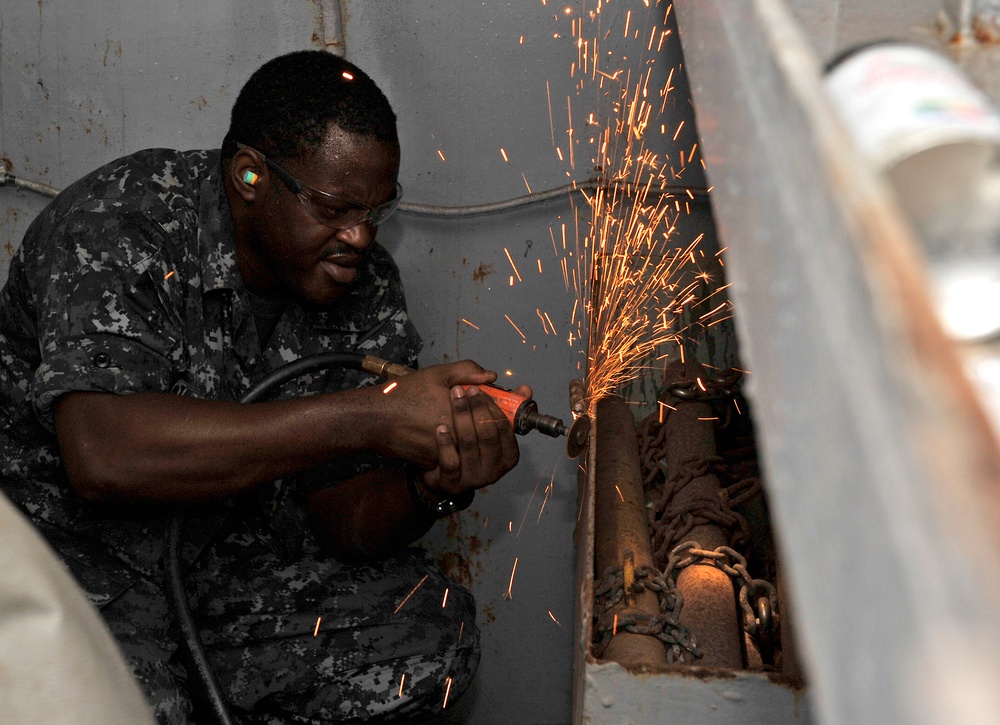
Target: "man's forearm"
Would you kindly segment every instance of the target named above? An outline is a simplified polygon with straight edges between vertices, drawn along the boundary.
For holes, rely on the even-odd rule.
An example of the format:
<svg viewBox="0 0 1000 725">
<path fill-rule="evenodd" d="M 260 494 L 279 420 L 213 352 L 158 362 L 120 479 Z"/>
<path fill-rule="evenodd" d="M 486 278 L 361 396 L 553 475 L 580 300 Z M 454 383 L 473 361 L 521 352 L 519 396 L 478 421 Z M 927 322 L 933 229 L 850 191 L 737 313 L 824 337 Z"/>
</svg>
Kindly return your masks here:
<svg viewBox="0 0 1000 725">
<path fill-rule="evenodd" d="M 444 365 L 432 366 L 397 379 L 390 394 L 382 394 L 380 387 L 368 387 L 287 400 L 247 405 L 155 393 L 115 394 L 91 392 L 70 392 L 58 399 L 55 410 L 56 433 L 71 485 L 86 500 L 120 502 L 194 502 L 215 500 L 352 453 L 368 450 L 417 464 L 426 471 L 438 465 L 441 451 L 437 428 L 454 424 L 452 392 L 461 386 L 493 382 L 496 376 L 468 360 Z M 481 485 L 496 480 L 488 471 Z"/>
<path fill-rule="evenodd" d="M 371 447 L 377 432 L 371 430 L 369 401 L 372 391 L 361 389 L 320 396 L 249 405 L 187 398 L 158 393 L 123 395 L 83 392 L 65 394 L 56 405 L 56 430 L 70 481 L 77 493 L 87 500 L 123 502 L 194 502 L 216 500 L 349 453 Z"/>
</svg>

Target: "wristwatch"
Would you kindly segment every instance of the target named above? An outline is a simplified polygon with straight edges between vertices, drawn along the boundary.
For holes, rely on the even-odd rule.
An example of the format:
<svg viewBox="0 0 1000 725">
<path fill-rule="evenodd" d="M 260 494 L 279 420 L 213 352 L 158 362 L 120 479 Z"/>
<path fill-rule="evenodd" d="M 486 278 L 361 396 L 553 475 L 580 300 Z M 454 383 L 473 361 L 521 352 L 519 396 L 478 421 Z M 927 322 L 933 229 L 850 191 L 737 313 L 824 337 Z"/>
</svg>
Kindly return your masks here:
<svg viewBox="0 0 1000 725">
<path fill-rule="evenodd" d="M 465 491 L 453 498 L 447 498 L 436 501 L 432 500 L 423 492 L 418 484 L 418 478 L 421 474 L 415 467 L 408 466 L 406 472 L 406 482 L 411 497 L 415 503 L 432 515 L 438 518 L 442 518 L 458 511 L 464 510 L 470 506 L 475 496 L 474 490 Z"/>
</svg>

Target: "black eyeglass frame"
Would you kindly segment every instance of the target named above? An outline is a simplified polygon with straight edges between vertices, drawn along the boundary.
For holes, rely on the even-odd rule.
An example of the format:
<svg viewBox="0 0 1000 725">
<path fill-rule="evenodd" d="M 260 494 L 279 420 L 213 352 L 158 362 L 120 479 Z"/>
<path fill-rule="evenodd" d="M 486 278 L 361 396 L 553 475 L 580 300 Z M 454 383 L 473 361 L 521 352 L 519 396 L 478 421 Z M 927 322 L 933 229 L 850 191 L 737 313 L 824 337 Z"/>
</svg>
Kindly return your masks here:
<svg viewBox="0 0 1000 725">
<path fill-rule="evenodd" d="M 382 204 L 374 207 L 314 188 L 300 181 L 279 163 L 253 147 L 237 142 L 237 148 L 252 151 L 260 156 L 264 163 L 273 171 L 291 192 L 295 194 L 312 217 L 321 223 L 335 229 L 349 229 L 364 223 L 376 227 L 382 224 L 396 211 L 402 196 L 402 185 L 396 181 L 393 198 Z M 348 208 L 330 209 L 323 201 L 342 206 L 346 205 Z M 325 211 L 318 211 L 316 207 L 317 200 L 321 200 L 318 205 Z"/>
</svg>

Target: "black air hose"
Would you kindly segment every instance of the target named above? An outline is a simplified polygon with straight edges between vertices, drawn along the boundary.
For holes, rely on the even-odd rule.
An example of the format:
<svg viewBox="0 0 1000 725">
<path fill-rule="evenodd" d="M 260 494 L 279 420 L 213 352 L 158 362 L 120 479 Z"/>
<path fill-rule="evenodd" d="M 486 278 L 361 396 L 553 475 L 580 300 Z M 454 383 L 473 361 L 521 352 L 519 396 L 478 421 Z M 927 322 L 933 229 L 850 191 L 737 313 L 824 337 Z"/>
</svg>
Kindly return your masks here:
<svg viewBox="0 0 1000 725">
<path fill-rule="evenodd" d="M 195 685 L 203 699 L 211 708 L 215 721 L 221 725 L 232 725 L 232 721 L 222 692 L 216 680 L 198 633 L 184 586 L 180 558 L 182 518 L 176 513 L 172 518 L 168 531 L 166 545 L 166 564 L 167 586 L 177 618 L 182 647 L 186 649 L 193 663 Z M 304 374 L 325 368 L 340 367 L 361 370 L 366 356 L 361 353 L 328 352 L 305 357 L 287 364 L 273 371 L 251 388 L 241 399 L 240 403 L 253 403 L 273 388 Z"/>
</svg>

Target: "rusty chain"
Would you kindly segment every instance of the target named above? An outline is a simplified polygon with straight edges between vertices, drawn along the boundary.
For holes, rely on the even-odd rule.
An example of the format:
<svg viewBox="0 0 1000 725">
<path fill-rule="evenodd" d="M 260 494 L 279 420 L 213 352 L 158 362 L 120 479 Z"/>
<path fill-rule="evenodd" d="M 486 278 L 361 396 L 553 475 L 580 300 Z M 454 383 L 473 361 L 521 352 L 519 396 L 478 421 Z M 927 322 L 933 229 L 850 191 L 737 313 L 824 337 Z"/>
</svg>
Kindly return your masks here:
<svg viewBox="0 0 1000 725">
<path fill-rule="evenodd" d="M 672 579 L 666 579 L 656 567 L 644 566 L 634 568 L 635 577 L 628 594 L 637 595 L 644 589 L 657 593 L 660 612 L 654 615 L 633 607 L 622 607 L 616 612 L 610 611 L 625 599 L 624 572 L 622 565 L 608 569 L 595 589 L 594 596 L 595 601 L 592 652 L 595 657 L 600 658 L 614 636 L 620 631 L 657 637 L 666 645 L 671 663 L 683 662 L 685 652 L 696 658 L 703 656 L 692 635 L 679 621 L 678 616 L 683 603 L 681 595 Z"/>
<path fill-rule="evenodd" d="M 680 381 L 667 387 L 662 396 L 676 399 L 684 402 L 713 400 L 733 397 L 738 390 L 743 372 L 734 368 L 730 368 L 694 381 Z"/>
<path fill-rule="evenodd" d="M 763 650 L 771 652 L 778 633 L 779 612 L 777 591 L 774 586 L 764 579 L 753 579 L 748 572 L 745 558 L 732 547 L 721 546 L 713 550 L 703 550 L 698 542 L 689 540 L 678 545 L 671 551 L 669 561 L 663 573 L 664 580 L 672 580 L 680 569 L 696 564 L 714 565 L 740 584 L 738 599 L 743 615 L 744 630 L 759 642 Z"/>
<path fill-rule="evenodd" d="M 618 631 L 658 637 L 665 645 L 672 664 L 703 656 L 692 634 L 679 621 L 683 600 L 674 580 L 682 568 L 697 564 L 716 566 L 739 585 L 738 599 L 745 633 L 754 638 L 766 658 L 770 660 L 777 642 L 779 614 L 776 590 L 767 580 L 751 578 L 745 557 L 733 547 L 749 542 L 749 526 L 743 516 L 733 510 L 761 494 L 762 483 L 756 475 L 740 475 L 736 465 L 731 472 L 722 457 L 714 456 L 666 465 L 666 418 L 674 408 L 668 402 L 713 402 L 736 396 L 743 373 L 732 368 L 712 375 L 672 384 L 660 393 L 664 407 L 638 424 L 639 448 L 644 490 L 657 489 L 656 482 L 662 474 L 663 483 L 657 499 L 648 503 L 655 567 L 636 567 L 630 590 L 626 592 L 623 566 L 610 567 L 599 582 L 595 582 L 592 647 L 593 656 L 600 658 Z M 709 474 L 732 482 L 717 495 L 689 501 L 682 508 L 671 504 L 677 493 L 691 482 Z M 728 533 L 729 546 L 721 546 L 713 551 L 702 549 L 698 542 L 684 539 L 697 526 L 711 523 Z M 659 614 L 651 614 L 632 606 L 632 596 L 645 590 L 657 593 Z M 755 453 L 752 445 L 745 450 Z"/>
</svg>

